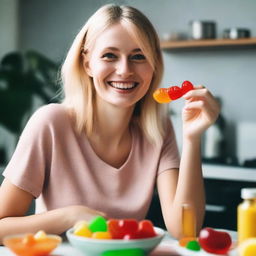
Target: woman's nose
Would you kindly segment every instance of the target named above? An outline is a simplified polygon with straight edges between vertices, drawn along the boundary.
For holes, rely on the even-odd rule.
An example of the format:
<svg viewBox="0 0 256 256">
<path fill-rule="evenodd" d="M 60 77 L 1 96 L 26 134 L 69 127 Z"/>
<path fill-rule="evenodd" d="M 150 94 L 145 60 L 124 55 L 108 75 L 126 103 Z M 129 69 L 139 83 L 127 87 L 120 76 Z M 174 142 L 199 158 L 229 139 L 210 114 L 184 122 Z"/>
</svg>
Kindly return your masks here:
<svg viewBox="0 0 256 256">
<path fill-rule="evenodd" d="M 131 76 L 133 73 L 131 63 L 128 62 L 130 61 L 126 59 L 122 59 L 117 63 L 116 72 L 119 76 L 120 76 L 124 78 Z"/>
</svg>

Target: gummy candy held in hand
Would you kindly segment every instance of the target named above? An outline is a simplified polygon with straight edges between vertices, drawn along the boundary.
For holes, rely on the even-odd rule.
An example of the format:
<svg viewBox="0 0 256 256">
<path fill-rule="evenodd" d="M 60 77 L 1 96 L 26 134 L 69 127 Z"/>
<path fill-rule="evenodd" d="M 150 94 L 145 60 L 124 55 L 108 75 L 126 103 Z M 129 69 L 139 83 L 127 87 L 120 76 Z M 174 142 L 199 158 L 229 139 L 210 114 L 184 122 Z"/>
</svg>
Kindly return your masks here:
<svg viewBox="0 0 256 256">
<path fill-rule="evenodd" d="M 189 91 L 193 89 L 195 89 L 194 88 L 193 84 L 189 81 L 184 81 L 181 87 L 177 86 L 172 86 L 169 88 L 160 88 L 156 90 L 153 94 L 153 98 L 159 103 L 168 103 L 174 100 L 177 100 Z"/>
</svg>

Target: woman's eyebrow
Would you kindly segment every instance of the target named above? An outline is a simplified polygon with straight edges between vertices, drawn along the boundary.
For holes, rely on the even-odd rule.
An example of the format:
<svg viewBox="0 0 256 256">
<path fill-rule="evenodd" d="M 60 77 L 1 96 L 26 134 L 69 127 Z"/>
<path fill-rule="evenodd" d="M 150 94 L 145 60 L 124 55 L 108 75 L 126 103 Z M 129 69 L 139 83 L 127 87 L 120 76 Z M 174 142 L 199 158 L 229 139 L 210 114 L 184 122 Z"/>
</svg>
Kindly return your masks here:
<svg viewBox="0 0 256 256">
<path fill-rule="evenodd" d="M 118 51 L 119 51 L 119 49 L 115 47 L 107 47 L 103 49 L 105 50 Z"/>
<path fill-rule="evenodd" d="M 138 52 L 142 52 L 143 51 L 139 48 L 134 49 L 132 52 L 136 52 L 134 53 Z"/>
<path fill-rule="evenodd" d="M 118 51 L 120 51 L 118 48 L 114 47 L 113 47 L 109 46 L 111 47 L 106 47 L 104 50 Z M 140 48 L 136 48 L 132 50 L 133 53 L 140 52 L 142 52 Z"/>
</svg>

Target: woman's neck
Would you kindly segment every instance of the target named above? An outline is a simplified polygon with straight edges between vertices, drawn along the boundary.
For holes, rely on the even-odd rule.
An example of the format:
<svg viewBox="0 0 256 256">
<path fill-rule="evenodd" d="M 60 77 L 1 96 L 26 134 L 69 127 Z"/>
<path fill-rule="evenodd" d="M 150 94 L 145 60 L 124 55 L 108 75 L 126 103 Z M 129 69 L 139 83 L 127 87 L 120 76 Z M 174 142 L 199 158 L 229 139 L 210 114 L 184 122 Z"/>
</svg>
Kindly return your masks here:
<svg viewBox="0 0 256 256">
<path fill-rule="evenodd" d="M 109 142 L 113 143 L 117 145 L 121 143 L 126 136 L 130 135 L 129 125 L 133 114 L 134 107 L 125 108 L 117 107 L 113 105 L 107 104 L 102 105 L 98 104 L 95 109 L 94 130 L 93 128 L 92 139 L 96 137 L 102 140 L 101 141 L 106 143 Z"/>
</svg>

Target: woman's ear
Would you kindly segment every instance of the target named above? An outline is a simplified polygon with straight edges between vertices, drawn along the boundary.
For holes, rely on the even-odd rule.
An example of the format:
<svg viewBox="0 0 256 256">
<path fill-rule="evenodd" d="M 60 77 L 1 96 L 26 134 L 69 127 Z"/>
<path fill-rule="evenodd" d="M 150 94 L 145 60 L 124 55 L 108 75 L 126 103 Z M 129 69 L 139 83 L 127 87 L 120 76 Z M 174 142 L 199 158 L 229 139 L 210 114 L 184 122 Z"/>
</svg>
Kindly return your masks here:
<svg viewBox="0 0 256 256">
<path fill-rule="evenodd" d="M 87 74 L 91 77 L 92 77 L 92 73 L 90 68 L 88 56 L 86 53 L 82 52 L 83 62 L 83 66 Z"/>
</svg>

